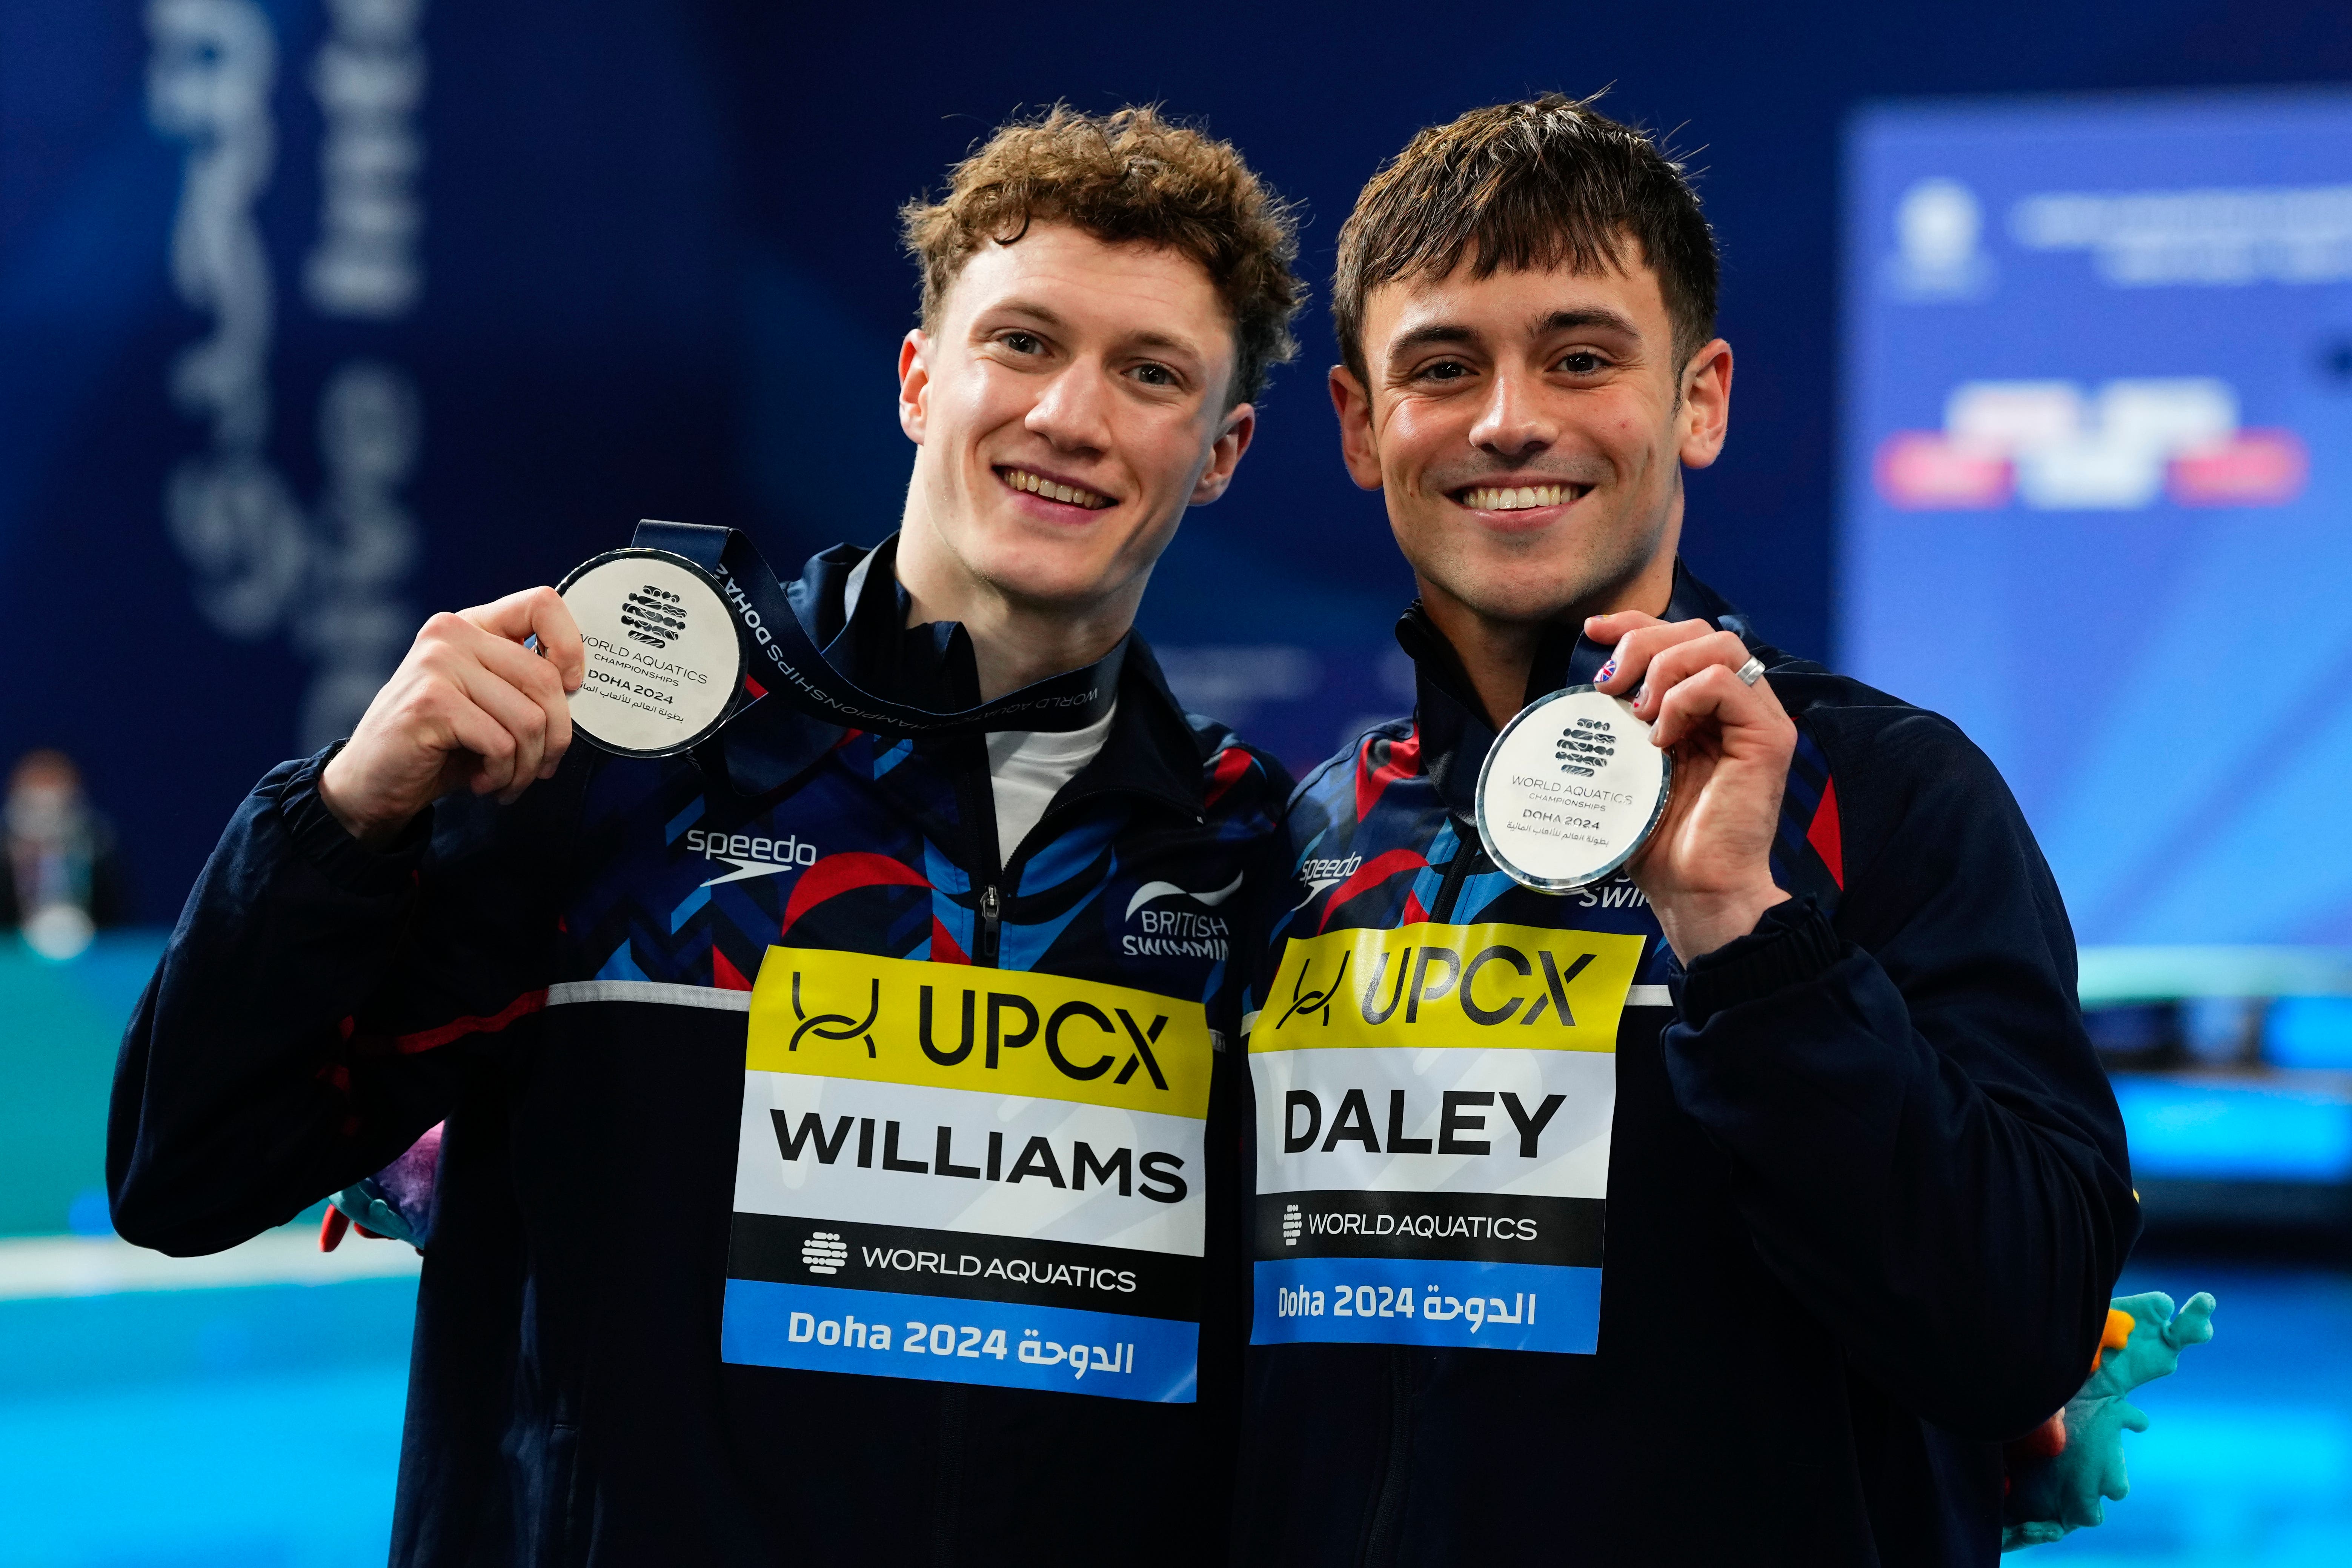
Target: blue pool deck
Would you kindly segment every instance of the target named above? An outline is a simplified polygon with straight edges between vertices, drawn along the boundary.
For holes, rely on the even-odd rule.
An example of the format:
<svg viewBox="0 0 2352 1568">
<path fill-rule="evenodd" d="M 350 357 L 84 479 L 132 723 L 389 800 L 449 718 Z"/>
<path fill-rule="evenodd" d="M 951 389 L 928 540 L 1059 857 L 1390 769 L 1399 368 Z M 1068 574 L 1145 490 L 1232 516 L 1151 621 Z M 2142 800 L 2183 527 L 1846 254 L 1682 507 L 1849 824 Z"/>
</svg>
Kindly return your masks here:
<svg viewBox="0 0 2352 1568">
<path fill-rule="evenodd" d="M 415 1281 L 401 1277 L 0 1299 L 0 1568 L 373 1568 L 384 1561 L 396 1465 Z M 2134 1266 L 2124 1289 L 2211 1289 L 2220 1300 L 2214 1343 L 2189 1352 L 2180 1373 L 2142 1391 L 2153 1430 L 2126 1437 L 2133 1496 L 2108 1508 L 2108 1523 L 2015 1561 L 2142 1568 L 2340 1568 L 2352 1562 L 2352 1273 L 2165 1258 Z M 0 1243 L 0 1291 L 13 1247 Z"/>
<path fill-rule="evenodd" d="M 0 1300 L 0 1563 L 14 1568 L 371 1568 L 386 1559 L 415 1287 L 413 1272 L 404 1277 Z M 0 1290 L 6 1290 L 9 1254 L 25 1244 L 0 1243 Z"/>
<path fill-rule="evenodd" d="M 316 1254 L 312 1226 L 293 1227 L 215 1260 L 163 1260 L 110 1239 L 101 1182 L 105 1101 L 116 1040 L 163 944 L 161 932 L 110 933 L 72 964 L 49 964 L 0 940 L 0 1568 L 373 1568 L 386 1558 L 414 1304 L 415 1257 L 394 1243 L 350 1240 L 330 1259 Z M 2352 1568 L 2352 1269 L 2149 1257 L 2135 1261 L 2118 1292 L 2212 1290 L 2219 1299 L 2215 1342 L 2189 1352 L 2182 1373 L 2141 1392 L 2154 1430 L 2126 1438 L 2134 1490 L 2100 1528 L 2014 1557 L 2017 1563 L 2149 1568 Z M 2137 1173 L 2145 1180 L 2303 1184 L 2302 1191 L 2352 1194 L 2352 997 L 2334 996 L 2273 1009 L 2269 1054 L 2287 1070 L 2267 1074 L 2117 1075 Z"/>
</svg>

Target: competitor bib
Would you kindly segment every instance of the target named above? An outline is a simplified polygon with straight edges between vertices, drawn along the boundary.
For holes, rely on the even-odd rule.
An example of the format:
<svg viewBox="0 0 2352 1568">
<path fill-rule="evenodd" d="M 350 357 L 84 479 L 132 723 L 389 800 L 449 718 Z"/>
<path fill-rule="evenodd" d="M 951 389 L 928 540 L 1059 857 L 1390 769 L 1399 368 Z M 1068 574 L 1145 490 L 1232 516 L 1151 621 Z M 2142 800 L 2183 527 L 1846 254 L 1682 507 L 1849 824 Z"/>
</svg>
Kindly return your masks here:
<svg viewBox="0 0 2352 1568">
<path fill-rule="evenodd" d="M 1355 1342 L 1591 1353 L 1596 1340 L 1618 1026 L 1646 940 L 1639 935 L 1510 926 L 1417 924 L 1392 931 L 1346 931 L 1289 943 L 1248 1045 L 1258 1112 L 1252 1342 Z"/>
<path fill-rule="evenodd" d="M 1160 1402 L 1194 1401 L 1205 1214 L 1203 1134 L 1213 1058 L 1203 1006 L 1141 991 L 1047 975 L 819 950 L 771 948 L 753 988 L 721 1352 L 729 1363 L 987 1384 Z"/>
</svg>

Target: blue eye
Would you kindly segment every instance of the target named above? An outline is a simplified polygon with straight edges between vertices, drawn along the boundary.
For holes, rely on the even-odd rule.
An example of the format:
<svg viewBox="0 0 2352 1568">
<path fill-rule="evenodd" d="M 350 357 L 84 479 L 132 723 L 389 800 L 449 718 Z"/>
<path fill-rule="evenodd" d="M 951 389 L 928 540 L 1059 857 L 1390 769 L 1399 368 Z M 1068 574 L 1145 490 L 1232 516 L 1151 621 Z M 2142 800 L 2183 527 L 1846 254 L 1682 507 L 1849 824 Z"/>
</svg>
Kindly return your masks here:
<svg viewBox="0 0 2352 1568">
<path fill-rule="evenodd" d="M 1026 355 L 1042 352 L 1043 344 L 1035 335 L 1022 331 L 1012 331 L 1003 335 L 999 341 L 1014 353 Z"/>
</svg>

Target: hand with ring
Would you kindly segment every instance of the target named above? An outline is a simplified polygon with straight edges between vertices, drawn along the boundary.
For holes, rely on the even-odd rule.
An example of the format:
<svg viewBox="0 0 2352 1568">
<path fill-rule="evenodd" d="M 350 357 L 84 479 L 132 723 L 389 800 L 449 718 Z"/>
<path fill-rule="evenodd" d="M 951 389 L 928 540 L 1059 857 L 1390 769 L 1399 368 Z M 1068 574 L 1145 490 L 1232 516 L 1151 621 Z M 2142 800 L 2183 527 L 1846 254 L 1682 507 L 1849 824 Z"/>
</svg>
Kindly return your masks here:
<svg viewBox="0 0 2352 1568">
<path fill-rule="evenodd" d="M 1605 693 L 1632 699 L 1636 717 L 1653 725 L 1652 742 L 1671 751 L 1676 763 L 1672 798 L 1658 826 L 1628 869 L 1656 911 L 1666 937 L 1684 964 L 1753 930 L 1762 912 L 1789 896 L 1772 881 L 1769 858 L 1797 731 L 1756 659 L 1738 636 L 1696 619 L 1671 624 L 1634 611 L 1588 619 L 1586 636 L 1614 649 L 1594 682 Z"/>
</svg>

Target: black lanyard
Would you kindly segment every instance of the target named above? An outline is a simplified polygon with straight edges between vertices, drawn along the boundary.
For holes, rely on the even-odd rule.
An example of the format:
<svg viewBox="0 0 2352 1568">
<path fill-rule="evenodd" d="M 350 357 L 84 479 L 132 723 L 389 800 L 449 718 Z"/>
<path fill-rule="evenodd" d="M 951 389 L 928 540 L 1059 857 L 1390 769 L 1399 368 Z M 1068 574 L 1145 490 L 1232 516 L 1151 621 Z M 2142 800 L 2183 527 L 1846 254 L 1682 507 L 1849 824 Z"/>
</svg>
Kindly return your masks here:
<svg viewBox="0 0 2352 1568">
<path fill-rule="evenodd" d="M 906 705 L 872 694 L 834 666 L 816 645 L 782 583 L 746 536 L 733 529 L 649 520 L 640 521 L 632 544 L 681 555 L 717 577 L 750 651 L 750 663 L 761 686 L 790 706 L 835 724 L 888 733 L 928 736 L 1008 730 L 1065 731 L 1084 728 L 1108 715 L 1114 701 L 1127 639 L 1093 665 L 1054 676 L 976 707 L 945 712 Z"/>
</svg>

